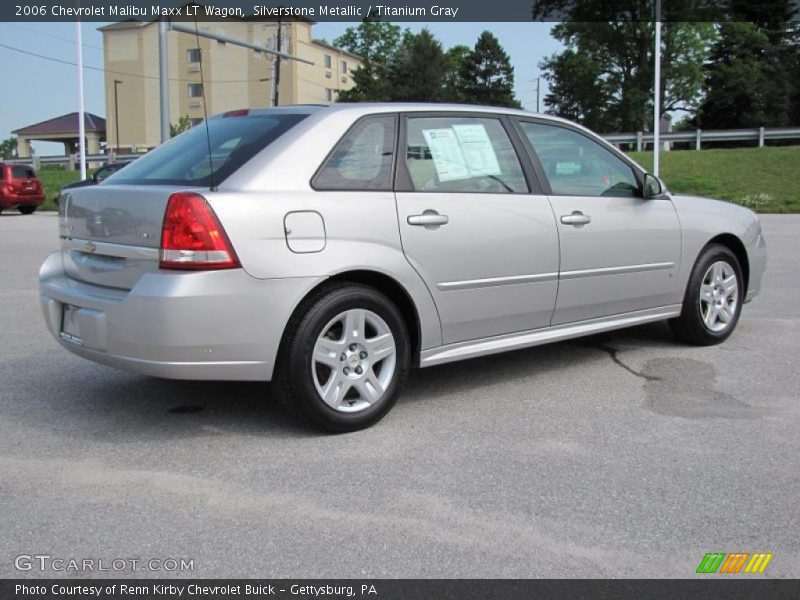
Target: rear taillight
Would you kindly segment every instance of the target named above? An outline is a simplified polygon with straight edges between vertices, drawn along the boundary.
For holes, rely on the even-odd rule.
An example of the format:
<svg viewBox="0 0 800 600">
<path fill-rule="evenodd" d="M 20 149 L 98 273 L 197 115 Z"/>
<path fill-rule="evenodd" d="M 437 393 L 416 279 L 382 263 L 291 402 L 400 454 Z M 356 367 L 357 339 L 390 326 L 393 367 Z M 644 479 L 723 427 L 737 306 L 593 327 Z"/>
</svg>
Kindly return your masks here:
<svg viewBox="0 0 800 600">
<path fill-rule="evenodd" d="M 168 201 L 162 228 L 160 262 L 160 268 L 198 270 L 239 268 L 240 264 L 231 244 L 221 224 L 205 198 L 198 194 L 187 192 L 179 192 L 171 195 Z"/>
</svg>

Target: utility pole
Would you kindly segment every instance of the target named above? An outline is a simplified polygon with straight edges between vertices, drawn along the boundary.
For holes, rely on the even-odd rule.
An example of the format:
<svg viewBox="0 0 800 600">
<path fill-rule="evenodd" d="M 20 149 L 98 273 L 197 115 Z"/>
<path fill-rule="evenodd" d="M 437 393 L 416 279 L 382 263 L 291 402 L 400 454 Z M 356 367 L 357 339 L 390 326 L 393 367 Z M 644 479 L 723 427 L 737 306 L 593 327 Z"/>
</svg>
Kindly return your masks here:
<svg viewBox="0 0 800 600">
<path fill-rule="evenodd" d="M 536 92 L 536 112 L 540 114 L 540 76 L 537 76 L 536 83 L 537 83 Z"/>
<path fill-rule="evenodd" d="M 116 155 L 115 160 L 119 156 L 120 152 L 119 129 L 119 122 L 118 99 L 118 85 L 122 84 L 122 81 L 115 79 L 114 82 L 114 93 L 115 115 L 115 129 Z"/>
<path fill-rule="evenodd" d="M 79 19 L 76 23 L 77 33 L 77 53 L 78 75 L 78 89 L 79 111 L 78 117 L 79 123 L 79 141 L 80 163 L 80 176 L 81 180 L 87 179 L 86 166 L 85 121 L 83 73 L 82 33 L 81 22 Z"/>
<path fill-rule="evenodd" d="M 277 107 L 279 102 L 280 65 L 280 54 L 276 54 L 274 58 L 274 62 L 273 64 L 274 70 L 272 88 L 273 86 L 273 107 Z M 282 52 L 282 22 L 280 18 L 278 18 L 277 43 L 276 48 L 278 53 Z"/>
</svg>

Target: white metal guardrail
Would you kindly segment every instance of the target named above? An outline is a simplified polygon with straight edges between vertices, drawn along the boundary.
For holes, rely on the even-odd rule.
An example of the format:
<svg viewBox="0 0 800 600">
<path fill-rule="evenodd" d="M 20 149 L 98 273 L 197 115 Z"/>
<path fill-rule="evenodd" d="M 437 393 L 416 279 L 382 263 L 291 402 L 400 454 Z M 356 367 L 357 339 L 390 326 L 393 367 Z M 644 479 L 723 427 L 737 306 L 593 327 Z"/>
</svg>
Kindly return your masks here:
<svg viewBox="0 0 800 600">
<path fill-rule="evenodd" d="M 712 130 L 694 130 L 659 133 L 661 142 L 685 142 L 694 143 L 695 150 L 700 150 L 704 142 L 745 141 L 755 141 L 759 147 L 763 147 L 768 140 L 800 140 L 800 127 L 782 128 L 768 128 L 760 127 L 749 129 Z M 74 170 L 78 160 L 77 154 L 54 156 L 35 156 L 28 158 L 2 160 L 3 162 L 15 164 L 32 164 L 36 170 L 43 165 L 56 165 L 63 166 L 68 170 Z M 604 134 L 603 138 L 615 145 L 630 144 L 640 151 L 648 144 L 653 145 L 653 132 L 639 132 L 632 133 Z M 145 153 L 128 153 L 115 156 L 105 154 L 87 155 L 87 163 L 105 163 L 114 160 L 134 160 Z"/>
<path fill-rule="evenodd" d="M 685 142 L 694 143 L 695 150 L 701 150 L 703 142 L 738 141 L 756 141 L 759 147 L 764 147 L 766 140 L 779 140 L 800 139 L 800 127 L 784 128 L 770 128 L 761 127 L 749 129 L 710 130 L 701 129 L 660 133 L 660 142 Z M 636 132 L 633 133 L 607 134 L 603 136 L 606 140 L 616 145 L 625 144 L 635 145 L 637 151 L 641 151 L 646 143 L 653 144 L 653 132 Z"/>
</svg>

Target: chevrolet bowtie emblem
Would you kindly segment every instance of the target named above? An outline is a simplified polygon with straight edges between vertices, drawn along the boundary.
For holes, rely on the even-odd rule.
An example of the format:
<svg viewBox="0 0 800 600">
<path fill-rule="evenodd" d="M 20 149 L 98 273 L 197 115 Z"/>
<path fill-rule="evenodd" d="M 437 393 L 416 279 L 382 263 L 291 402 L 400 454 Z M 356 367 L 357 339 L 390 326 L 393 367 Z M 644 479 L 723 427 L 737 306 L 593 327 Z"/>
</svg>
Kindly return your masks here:
<svg viewBox="0 0 800 600">
<path fill-rule="evenodd" d="M 90 242 L 87 242 L 84 248 L 84 251 L 88 253 L 93 253 L 96 251 L 97 247 L 93 242 L 89 241 Z"/>
</svg>

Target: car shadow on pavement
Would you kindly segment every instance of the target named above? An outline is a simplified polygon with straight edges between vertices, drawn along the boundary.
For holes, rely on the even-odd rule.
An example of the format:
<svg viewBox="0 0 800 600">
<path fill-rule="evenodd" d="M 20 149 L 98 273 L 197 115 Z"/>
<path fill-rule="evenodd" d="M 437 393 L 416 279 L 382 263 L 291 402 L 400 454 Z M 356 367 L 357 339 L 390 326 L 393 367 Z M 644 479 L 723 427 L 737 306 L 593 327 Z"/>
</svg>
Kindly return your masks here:
<svg viewBox="0 0 800 600">
<path fill-rule="evenodd" d="M 25 426 L 53 431 L 61 435 L 92 438 L 98 441 L 116 441 L 177 438 L 230 433 L 285 438 L 310 437 L 322 435 L 296 422 L 276 399 L 269 384 L 254 382 L 176 381 L 135 375 L 86 362 L 66 354 L 54 354 L 25 378 L 13 360 L 0 370 L 20 381 L 0 404 L 0 419 L 21 420 Z M 604 334 L 429 368 L 412 370 L 407 387 L 400 399 L 400 404 L 434 401 L 444 395 L 474 394 L 498 384 L 529 378 L 535 373 L 546 377 L 567 369 L 578 369 L 588 361 L 609 360 L 608 348 L 633 352 L 639 347 L 656 348 L 677 345 L 664 324 L 651 324 Z"/>
</svg>

